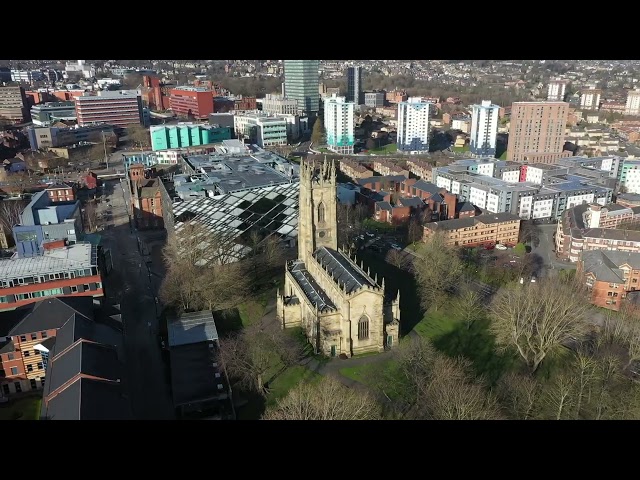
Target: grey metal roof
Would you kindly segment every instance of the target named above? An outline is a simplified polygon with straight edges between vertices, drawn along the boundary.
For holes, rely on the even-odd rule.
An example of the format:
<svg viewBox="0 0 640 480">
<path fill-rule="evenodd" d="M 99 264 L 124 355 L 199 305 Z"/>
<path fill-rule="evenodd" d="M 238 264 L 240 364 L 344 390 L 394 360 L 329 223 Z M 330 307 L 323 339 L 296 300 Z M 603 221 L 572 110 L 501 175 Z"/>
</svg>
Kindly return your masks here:
<svg viewBox="0 0 640 480">
<path fill-rule="evenodd" d="M 83 339 L 102 344 L 109 345 L 120 346 L 123 342 L 122 333 L 110 326 L 96 322 L 82 315 L 74 314 L 69 319 L 56 333 L 56 343 L 54 347 L 54 354 L 61 352 L 74 344 L 78 340 Z"/>
<path fill-rule="evenodd" d="M 50 420 L 127 420 L 132 418 L 130 403 L 124 395 L 120 384 L 87 378 L 78 377 L 67 388 L 47 402 L 42 401 L 41 417 Z"/>
<path fill-rule="evenodd" d="M 211 311 L 201 311 L 182 314 L 179 318 L 170 319 L 168 323 L 168 342 L 170 347 L 173 347 L 203 342 L 214 341 L 218 339 L 218 334 L 213 315 Z"/>
<path fill-rule="evenodd" d="M 294 261 L 291 265 L 289 271 L 303 291 L 307 298 L 319 311 L 330 310 L 336 310 L 335 306 L 326 293 L 317 283 L 311 274 L 307 270 L 304 262 L 298 261 Z"/>
<path fill-rule="evenodd" d="M 209 348 L 210 344 L 201 342 L 192 344 L 178 346 L 170 349 L 171 389 L 175 406 L 199 402 L 211 399 L 225 399 L 228 395 L 228 388 L 223 370 L 218 365 L 216 347 Z"/>
<path fill-rule="evenodd" d="M 331 275 L 335 282 L 341 285 L 344 284 L 347 293 L 350 293 L 361 288 L 366 285 L 373 287 L 377 286 L 375 281 L 353 263 L 353 261 L 341 252 L 325 247 L 320 247 L 315 251 L 313 255 L 320 264 Z"/>
<path fill-rule="evenodd" d="M 90 297 L 55 297 L 45 299 L 35 303 L 32 310 L 14 327 L 8 333 L 9 336 L 26 334 L 45 330 L 58 329 L 62 327 L 73 315 L 80 315 L 89 319 L 93 319 L 93 299 Z"/>
<path fill-rule="evenodd" d="M 81 340 L 66 351 L 57 351 L 48 363 L 46 376 L 47 380 L 46 397 L 62 387 L 78 375 L 85 375 L 111 381 L 118 381 L 122 374 L 115 347 Z"/>
<path fill-rule="evenodd" d="M 428 192 L 433 194 L 438 193 L 443 189 L 434 184 L 430 182 L 427 182 L 423 180 L 419 180 L 413 184 L 412 187 L 423 191 Z"/>
<path fill-rule="evenodd" d="M 424 206 L 424 202 L 418 197 L 401 197 L 398 201 L 402 206 L 417 207 Z"/>
<path fill-rule="evenodd" d="M 581 257 L 583 264 L 585 273 L 591 273 L 596 276 L 596 280 L 601 281 L 615 283 L 624 283 L 623 271 L 619 267 L 625 264 L 629 265 L 633 269 L 640 269 L 640 253 L 616 251 L 593 250 L 591 251 L 583 251 Z"/>
<path fill-rule="evenodd" d="M 461 202 L 463 203 L 458 203 L 457 206 L 456 211 L 459 212 L 475 211 L 475 207 L 469 202 Z"/>
<path fill-rule="evenodd" d="M 441 203 L 444 202 L 444 198 L 438 193 L 434 194 L 428 199 L 431 200 L 432 200 L 437 203 Z"/>
<path fill-rule="evenodd" d="M 390 203 L 386 201 L 377 201 L 375 205 L 379 210 L 383 210 L 391 212 L 393 208 L 392 207 Z"/>
</svg>

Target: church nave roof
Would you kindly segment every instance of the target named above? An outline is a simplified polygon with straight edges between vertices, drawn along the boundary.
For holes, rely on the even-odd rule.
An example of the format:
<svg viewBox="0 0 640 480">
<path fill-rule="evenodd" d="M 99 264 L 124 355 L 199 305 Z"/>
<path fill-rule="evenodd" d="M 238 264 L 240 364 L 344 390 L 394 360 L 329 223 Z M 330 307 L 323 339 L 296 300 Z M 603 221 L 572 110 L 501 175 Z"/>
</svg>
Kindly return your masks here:
<svg viewBox="0 0 640 480">
<path fill-rule="evenodd" d="M 316 260 L 324 267 L 337 283 L 345 285 L 346 292 L 350 293 L 361 288 L 366 285 L 376 288 L 376 283 L 367 275 L 362 272 L 353 262 L 353 261 L 341 252 L 325 247 L 319 247 L 313 255 Z"/>
<path fill-rule="evenodd" d="M 327 309 L 336 310 L 335 306 L 324 291 L 318 284 L 312 276 L 307 270 L 304 262 L 295 261 L 290 271 L 290 272 L 302 289 L 309 300 L 316 306 L 319 311 L 323 311 Z"/>
</svg>

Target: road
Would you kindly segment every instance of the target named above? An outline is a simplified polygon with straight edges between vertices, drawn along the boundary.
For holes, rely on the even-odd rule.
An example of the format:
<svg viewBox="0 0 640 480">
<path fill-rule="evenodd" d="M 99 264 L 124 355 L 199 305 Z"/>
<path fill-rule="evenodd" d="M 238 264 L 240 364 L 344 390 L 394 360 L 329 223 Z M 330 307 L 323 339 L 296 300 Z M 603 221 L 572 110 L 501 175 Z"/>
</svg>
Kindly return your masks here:
<svg viewBox="0 0 640 480">
<path fill-rule="evenodd" d="M 103 215 L 107 228 L 102 233 L 102 246 L 111 250 L 113 262 L 113 271 L 106 279 L 108 301 L 113 304 L 119 304 L 124 328 L 126 359 L 126 367 L 129 381 L 132 406 L 135 418 L 140 419 L 174 419 L 175 415 L 158 336 L 159 326 L 156 309 L 158 282 L 150 272 L 145 259 L 138 250 L 137 231 L 131 227 L 124 190 L 125 183 L 117 181 L 105 182 L 104 190 L 106 201 L 102 201 L 98 207 L 98 213 Z"/>
<path fill-rule="evenodd" d="M 557 226 L 555 223 L 550 225 L 540 225 L 539 228 L 541 233 L 539 245 L 536 247 L 532 247 L 531 253 L 537 254 L 543 259 L 544 265 L 548 271 L 554 271 L 566 269 L 574 269 L 576 265 L 568 262 L 563 262 L 557 259 L 555 253 L 555 245 L 554 236 Z"/>
</svg>

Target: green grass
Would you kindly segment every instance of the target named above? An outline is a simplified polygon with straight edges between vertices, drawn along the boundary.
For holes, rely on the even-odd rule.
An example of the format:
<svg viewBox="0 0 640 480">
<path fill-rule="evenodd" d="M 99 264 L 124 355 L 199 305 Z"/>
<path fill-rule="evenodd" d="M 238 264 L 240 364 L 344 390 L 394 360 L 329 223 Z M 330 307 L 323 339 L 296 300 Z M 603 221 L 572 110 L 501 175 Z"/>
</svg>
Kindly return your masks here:
<svg viewBox="0 0 640 480">
<path fill-rule="evenodd" d="M 392 154 L 397 152 L 397 144 L 395 143 L 391 143 L 393 144 L 388 144 L 381 147 L 368 150 L 368 154 L 374 153 L 375 154 Z"/>
<path fill-rule="evenodd" d="M 448 316 L 442 309 L 438 311 L 429 311 L 421 321 L 414 327 L 414 331 L 421 336 L 433 340 L 452 332 L 458 327 L 459 322 L 455 319 Z"/>
<path fill-rule="evenodd" d="M 461 147 L 453 147 L 452 150 L 459 153 L 468 152 L 470 149 L 469 145 L 467 143 L 465 146 Z"/>
<path fill-rule="evenodd" d="M 507 154 L 507 153 L 505 150 L 499 157 L 500 160 L 506 160 Z"/>
<path fill-rule="evenodd" d="M 16 400 L 10 400 L 9 404 L 0 406 L 0 420 L 38 420 L 40 416 L 42 397 L 26 397 Z"/>
<path fill-rule="evenodd" d="M 309 382 L 313 382 L 318 381 L 322 376 L 306 368 L 306 367 L 297 365 L 289 368 L 277 376 L 269 385 L 270 389 L 266 404 L 268 407 L 276 404 L 278 400 L 286 396 L 289 391 L 304 381 Z"/>
<path fill-rule="evenodd" d="M 430 339 L 438 350 L 452 357 L 463 356 L 467 358 L 473 363 L 473 367 L 476 374 L 485 376 L 490 385 L 494 384 L 504 373 L 517 365 L 516 359 L 511 353 L 497 353 L 493 334 L 489 330 L 489 320 L 485 318 L 476 320 L 470 327 L 444 311 L 429 311 L 424 318 L 414 329 L 419 335 Z"/>
</svg>

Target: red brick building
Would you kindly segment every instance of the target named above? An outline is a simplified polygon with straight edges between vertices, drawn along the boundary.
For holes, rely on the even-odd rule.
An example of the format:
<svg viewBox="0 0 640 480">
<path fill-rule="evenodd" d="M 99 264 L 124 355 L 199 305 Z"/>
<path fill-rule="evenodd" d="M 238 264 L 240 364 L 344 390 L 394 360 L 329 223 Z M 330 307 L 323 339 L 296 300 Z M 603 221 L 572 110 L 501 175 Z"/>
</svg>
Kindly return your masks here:
<svg viewBox="0 0 640 480">
<path fill-rule="evenodd" d="M 52 297 L 13 311 L 0 314 L 0 339 L 5 339 L 0 342 L 0 396 L 41 389 L 45 382 L 45 373 L 47 366 L 48 354 L 57 332 L 73 315 L 93 319 L 93 303 L 89 297 Z"/>
<path fill-rule="evenodd" d="M 629 293 L 640 290 L 640 253 L 616 251 L 596 250 L 592 251 L 583 251 L 577 265 L 577 275 L 586 283 L 589 293 L 591 303 L 602 308 L 618 311 L 626 299 Z"/>
<path fill-rule="evenodd" d="M 210 89 L 199 87 L 185 86 L 172 89 L 169 101 L 170 108 L 177 116 L 186 117 L 191 117 L 195 119 L 207 120 L 210 114 L 214 112 L 214 98 L 213 93 Z"/>
<path fill-rule="evenodd" d="M 245 96 L 234 99 L 234 110 L 257 110 L 257 101 L 256 97 L 248 97 Z"/>
<path fill-rule="evenodd" d="M 59 183 L 49 186 L 46 190 L 48 195 L 52 202 L 59 202 L 63 201 L 67 202 L 76 200 L 75 192 L 73 186 L 63 183 Z"/>
<path fill-rule="evenodd" d="M 151 110 L 162 111 L 169 108 L 169 101 L 164 88 L 163 90 L 163 84 L 160 78 L 155 76 L 145 75 L 143 79 L 142 99 L 148 106 Z"/>
<path fill-rule="evenodd" d="M 78 243 L 66 246 L 64 240 L 44 243 L 44 254 L 30 257 L 16 257 L 0 260 L 0 312 L 15 309 L 39 301 L 42 297 L 65 296 L 89 296 L 99 303 L 104 295 L 101 272 L 98 263 L 97 247 L 88 243 Z"/>
<path fill-rule="evenodd" d="M 131 195 L 131 203 L 133 210 L 133 216 L 135 220 L 137 228 L 141 229 L 164 228 L 162 202 L 161 180 L 155 176 L 155 170 L 151 169 L 146 170 L 143 164 L 133 164 L 129 170 L 129 184 Z"/>
</svg>

